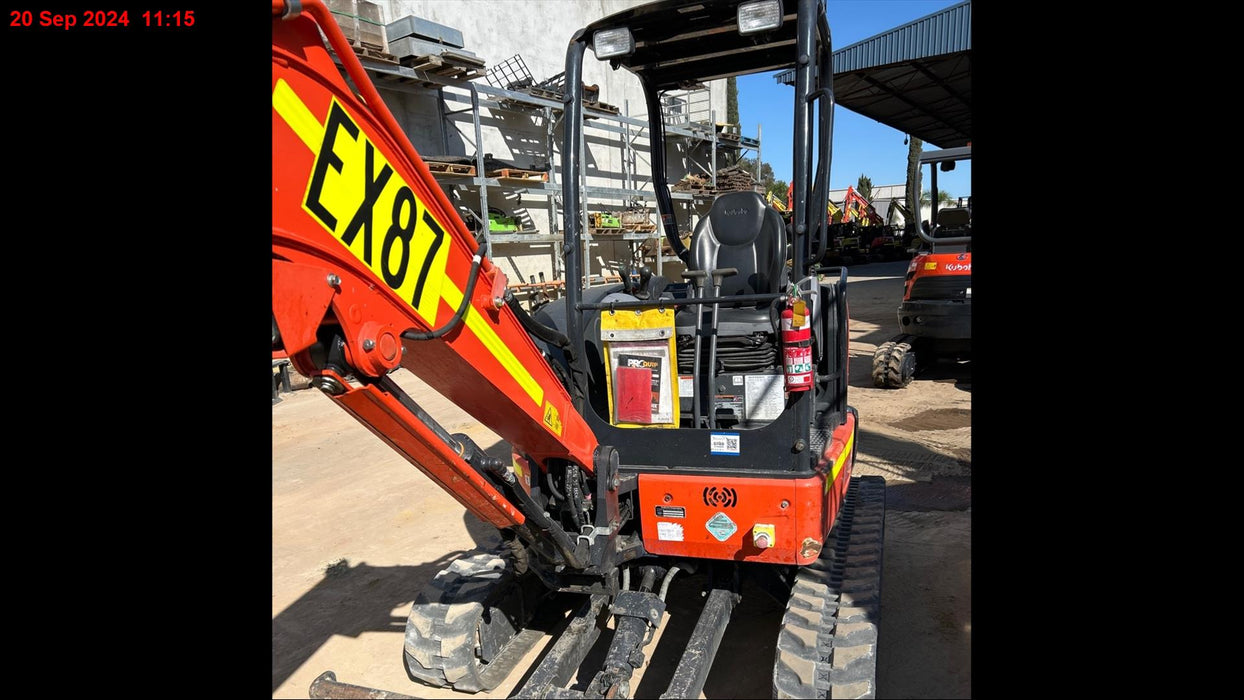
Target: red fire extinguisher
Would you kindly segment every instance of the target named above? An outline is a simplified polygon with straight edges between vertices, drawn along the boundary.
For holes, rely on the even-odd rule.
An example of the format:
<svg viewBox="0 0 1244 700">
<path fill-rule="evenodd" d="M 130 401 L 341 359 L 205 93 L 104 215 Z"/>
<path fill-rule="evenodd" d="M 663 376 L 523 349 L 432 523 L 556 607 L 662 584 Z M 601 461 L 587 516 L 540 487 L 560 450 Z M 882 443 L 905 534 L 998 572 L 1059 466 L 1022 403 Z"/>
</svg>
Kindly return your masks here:
<svg viewBox="0 0 1244 700">
<path fill-rule="evenodd" d="M 801 300 L 797 300 L 782 311 L 781 317 L 782 331 L 781 335 L 784 360 L 786 389 L 790 392 L 805 391 L 811 388 L 813 379 L 810 320 L 806 313 L 806 304 Z"/>
</svg>

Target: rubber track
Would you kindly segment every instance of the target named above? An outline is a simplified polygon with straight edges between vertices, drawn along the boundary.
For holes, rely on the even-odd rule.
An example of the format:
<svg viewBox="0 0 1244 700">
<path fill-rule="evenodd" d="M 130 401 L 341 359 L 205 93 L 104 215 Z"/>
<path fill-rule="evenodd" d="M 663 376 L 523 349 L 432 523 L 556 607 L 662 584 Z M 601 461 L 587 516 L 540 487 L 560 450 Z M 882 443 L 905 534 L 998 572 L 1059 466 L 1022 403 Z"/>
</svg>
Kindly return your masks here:
<svg viewBox="0 0 1244 700">
<path fill-rule="evenodd" d="M 874 386 L 881 388 L 901 388 L 907 385 L 914 376 L 914 372 L 904 380 L 902 366 L 906 355 L 912 351 L 911 343 L 888 341 L 877 348 L 873 358 L 872 375 Z"/>
<path fill-rule="evenodd" d="M 494 689 L 509 674 L 516 654 L 520 656 L 542 635 L 524 630 L 511 640 L 503 652 L 489 664 L 482 663 L 476 654 L 479 643 L 478 626 L 484 613 L 484 604 L 495 591 L 514 579 L 511 566 L 503 554 L 495 553 L 477 553 L 461 558 L 436 574 L 428 589 L 418 595 L 408 616 L 404 647 L 404 657 L 409 672 L 418 679 L 437 687 L 451 687 L 458 691 L 477 692 Z"/>
<path fill-rule="evenodd" d="M 824 549 L 817 561 L 798 570 L 782 623 L 774 665 L 773 692 L 775 698 L 873 698 L 876 694 L 876 663 L 881 585 L 881 573 L 885 507 L 885 480 L 876 476 L 853 477 L 837 521 L 828 538 L 833 545 Z"/>
</svg>

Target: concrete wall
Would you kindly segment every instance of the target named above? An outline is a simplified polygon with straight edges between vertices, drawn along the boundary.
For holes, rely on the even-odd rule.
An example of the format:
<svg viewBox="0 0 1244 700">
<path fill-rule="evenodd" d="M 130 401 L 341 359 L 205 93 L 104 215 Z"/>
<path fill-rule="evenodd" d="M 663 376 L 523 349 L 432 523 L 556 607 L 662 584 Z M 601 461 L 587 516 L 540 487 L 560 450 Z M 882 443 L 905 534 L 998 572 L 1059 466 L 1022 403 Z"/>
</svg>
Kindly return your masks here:
<svg viewBox="0 0 1244 700">
<path fill-rule="evenodd" d="M 462 31 L 465 48 L 487 62 L 486 71 L 518 54 L 536 83 L 565 71 L 565 52 L 573 33 L 595 20 L 639 4 L 639 0 L 392 0 L 379 3 L 386 23 L 411 14 Z M 435 91 L 415 88 L 386 88 L 381 82 L 381 94 L 420 155 L 473 156 L 476 151 L 474 129 L 469 111 L 448 117 L 451 123 L 443 132 Z M 522 167 L 537 168 L 548 161 L 560 172 L 560 148 L 548 153 L 547 125 L 541 115 L 518 111 L 482 109 L 481 116 L 483 151 Z M 646 119 L 644 96 L 638 80 L 626 70 L 612 70 L 589 50 L 583 62 L 583 82 L 599 86 L 599 101 L 613 105 L 632 117 Z M 592 128 L 589 120 L 585 163 L 589 186 L 623 188 L 623 135 Z M 511 244 L 494 248 L 493 257 L 510 276 L 524 280 L 543 271 L 549 279 L 559 276 L 561 265 L 552 252 L 555 247 Z M 551 232 L 546 195 L 501 191 L 489 188 L 488 206 L 501 208 L 542 233 Z M 701 172 L 690 159 L 707 168 L 709 151 L 705 143 L 688 145 L 671 138 L 666 166 L 671 184 L 690 172 Z M 634 163 L 627 165 L 640 188 L 650 191 L 647 138 L 631 136 L 637 152 Z M 628 245 L 594 247 L 591 272 L 598 273 L 603 262 L 629 256 Z M 710 101 L 719 121 L 725 122 L 725 80 L 710 84 Z M 589 211 L 621 210 L 625 200 L 589 200 Z M 458 187 L 458 201 L 480 212 L 478 192 Z M 554 144 L 562 140 L 561 118 L 555 119 Z M 450 101 L 447 110 L 469 109 L 469 102 Z M 446 94 L 469 97 L 467 90 L 447 87 Z M 660 252 L 660 241 L 649 241 L 647 250 Z M 654 211 L 651 221 L 658 222 L 653 201 L 644 204 Z M 682 211 L 680 221 L 695 219 Z M 483 76 L 473 82 L 489 84 Z M 556 221 L 558 232 L 564 223 Z"/>
</svg>

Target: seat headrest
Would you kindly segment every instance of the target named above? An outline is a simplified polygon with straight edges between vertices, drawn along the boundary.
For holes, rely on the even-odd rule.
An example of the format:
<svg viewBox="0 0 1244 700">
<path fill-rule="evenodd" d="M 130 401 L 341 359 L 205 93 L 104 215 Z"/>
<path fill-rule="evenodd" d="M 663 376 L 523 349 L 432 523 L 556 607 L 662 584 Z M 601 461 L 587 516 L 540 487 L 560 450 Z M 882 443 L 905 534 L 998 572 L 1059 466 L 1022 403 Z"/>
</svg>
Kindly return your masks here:
<svg viewBox="0 0 1244 700">
<path fill-rule="evenodd" d="M 709 213 L 713 232 L 719 242 L 726 245 L 743 245 L 752 243 L 763 228 L 767 207 L 761 195 L 752 191 L 740 191 L 720 195 L 713 203 Z"/>
<path fill-rule="evenodd" d="M 940 226 L 950 228 L 957 228 L 969 225 L 970 221 L 970 216 L 966 208 L 951 208 L 949 209 L 944 209 L 938 212 L 938 222 Z"/>
</svg>

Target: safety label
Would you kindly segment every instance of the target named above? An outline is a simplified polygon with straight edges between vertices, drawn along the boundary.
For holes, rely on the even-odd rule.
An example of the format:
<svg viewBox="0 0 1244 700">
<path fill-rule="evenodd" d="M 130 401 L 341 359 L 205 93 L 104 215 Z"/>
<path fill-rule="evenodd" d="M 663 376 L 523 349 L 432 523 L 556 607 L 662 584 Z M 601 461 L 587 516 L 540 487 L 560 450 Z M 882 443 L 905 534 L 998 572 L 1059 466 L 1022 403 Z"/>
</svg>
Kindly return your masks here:
<svg viewBox="0 0 1244 700">
<path fill-rule="evenodd" d="M 307 188 L 303 208 L 317 220 L 413 307 L 429 325 L 435 325 L 449 251 L 446 232 L 348 113 L 335 98 L 331 103 L 320 146 Z"/>
<path fill-rule="evenodd" d="M 736 456 L 740 454 L 740 437 L 739 433 L 724 433 L 714 432 L 710 434 L 710 453 L 714 455 L 732 455 Z"/>
<path fill-rule="evenodd" d="M 550 402 L 546 402 L 543 418 L 543 423 L 553 431 L 556 435 L 561 436 L 563 431 L 563 426 L 557 408 Z"/>
<path fill-rule="evenodd" d="M 785 406 L 785 400 L 783 376 L 779 374 L 767 374 L 763 375 L 746 375 L 745 396 L 745 420 L 773 420 L 779 417 Z"/>
<path fill-rule="evenodd" d="M 684 529 L 682 524 L 669 522 L 657 522 L 657 528 L 658 540 L 671 541 L 684 541 Z"/>
<path fill-rule="evenodd" d="M 744 398 L 742 394 L 715 394 L 714 399 L 714 406 L 716 411 L 720 413 L 723 412 L 731 414 L 737 419 L 742 417 L 744 409 Z"/>
<path fill-rule="evenodd" d="M 693 375 L 679 375 L 678 379 L 679 393 L 680 398 L 688 398 L 694 396 L 694 390 Z"/>
<path fill-rule="evenodd" d="M 708 520 L 705 525 L 709 532 L 719 541 L 723 542 L 730 538 L 737 530 L 736 524 L 723 512 L 719 511 Z"/>
</svg>

